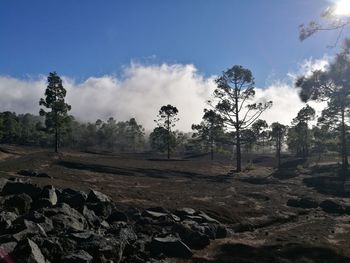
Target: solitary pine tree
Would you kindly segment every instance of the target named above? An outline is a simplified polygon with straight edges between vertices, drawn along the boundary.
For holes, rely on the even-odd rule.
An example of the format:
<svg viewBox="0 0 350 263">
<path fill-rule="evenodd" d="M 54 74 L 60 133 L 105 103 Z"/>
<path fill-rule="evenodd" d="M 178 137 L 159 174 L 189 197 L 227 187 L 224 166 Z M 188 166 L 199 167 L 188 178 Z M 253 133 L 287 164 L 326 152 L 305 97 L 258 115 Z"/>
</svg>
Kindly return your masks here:
<svg viewBox="0 0 350 263">
<path fill-rule="evenodd" d="M 217 102 L 215 108 L 217 112 L 221 117 L 227 127 L 234 130 L 233 134 L 235 138 L 237 170 L 239 173 L 241 170 L 241 131 L 249 128 L 260 116 L 265 110 L 272 106 L 272 101 L 255 103 L 251 101 L 255 97 L 254 79 L 250 70 L 238 65 L 236 65 L 225 71 L 220 77 L 216 79 L 217 87 L 214 92 L 215 102 Z"/>
<path fill-rule="evenodd" d="M 175 128 L 175 123 L 180 119 L 176 117 L 178 113 L 178 109 L 172 105 L 168 104 L 169 105 L 163 106 L 161 107 L 157 116 L 159 120 L 155 120 L 155 121 L 160 128 L 164 128 L 167 132 L 167 158 L 170 159 L 171 138 L 171 130 L 174 126 Z"/>
<path fill-rule="evenodd" d="M 44 109 L 40 109 L 40 115 L 45 117 L 45 124 L 48 131 L 55 134 L 55 152 L 58 152 L 60 136 L 62 130 L 67 123 L 70 119 L 67 112 L 71 110 L 71 106 L 65 102 L 66 91 L 63 86 L 61 79 L 56 72 L 50 72 L 48 78 L 48 85 L 45 92 L 45 99 L 43 98 L 40 99 L 39 105 L 43 106 L 50 111 L 45 111 Z"/>
</svg>

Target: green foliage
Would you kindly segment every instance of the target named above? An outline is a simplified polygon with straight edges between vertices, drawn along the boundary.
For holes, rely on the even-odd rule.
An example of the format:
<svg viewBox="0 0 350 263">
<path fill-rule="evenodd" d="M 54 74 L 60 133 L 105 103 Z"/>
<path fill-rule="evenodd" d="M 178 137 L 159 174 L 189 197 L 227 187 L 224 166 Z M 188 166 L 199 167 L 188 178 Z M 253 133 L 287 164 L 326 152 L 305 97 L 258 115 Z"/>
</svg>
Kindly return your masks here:
<svg viewBox="0 0 350 263">
<path fill-rule="evenodd" d="M 308 126 L 308 121 L 315 119 L 315 110 L 311 106 L 307 105 L 298 112 L 297 117 L 293 119 L 292 124 L 293 126 L 288 131 L 288 136 L 287 140 L 288 148 L 298 156 L 305 158 L 308 157 L 311 146 L 312 140 L 312 133 Z"/>
<path fill-rule="evenodd" d="M 210 149 L 212 161 L 214 157 L 214 148 L 218 147 L 218 144 L 220 144 L 220 139 L 222 139 L 224 134 L 223 126 L 223 121 L 220 115 L 211 110 L 204 109 L 204 114 L 202 118 L 203 119 L 201 123 L 196 125 L 197 124 L 192 124 L 192 130 L 194 130 L 192 137 L 196 143 L 203 144 L 205 149 Z"/>
<path fill-rule="evenodd" d="M 271 124 L 271 137 L 275 144 L 277 161 L 278 161 L 278 168 L 280 168 L 281 164 L 281 152 L 283 144 L 287 130 L 287 126 L 284 125 L 277 122 L 275 122 Z"/>
<path fill-rule="evenodd" d="M 253 76 L 250 70 L 238 65 L 236 65 L 225 71 L 221 76 L 216 79 L 217 87 L 214 92 L 215 102 L 216 103 L 215 108 L 216 112 L 220 115 L 227 128 L 234 131 L 233 135 L 236 148 L 236 155 L 237 171 L 241 171 L 241 146 L 243 137 L 241 131 L 249 129 L 252 124 L 257 121 L 261 114 L 267 109 L 272 106 L 272 101 L 264 102 L 252 102 L 255 95 L 254 80 Z M 252 138 L 245 136 L 250 140 Z"/>
<path fill-rule="evenodd" d="M 172 138 L 173 137 L 172 128 L 175 127 L 175 123 L 180 119 L 176 117 L 178 113 L 178 109 L 172 105 L 168 104 L 169 105 L 162 106 L 159 111 L 158 116 L 158 120 L 155 120 L 158 126 L 158 128 L 163 128 L 161 129 L 155 130 L 153 131 L 155 136 L 156 136 L 158 141 L 162 140 L 164 141 L 158 145 L 163 144 L 165 139 L 167 150 L 167 158 L 170 159 L 170 153 L 173 149 L 174 148 Z M 166 137 L 164 134 L 164 130 L 166 130 Z M 175 142 L 176 144 L 176 138 L 175 140 L 174 144 Z"/>
<path fill-rule="evenodd" d="M 151 133 L 149 139 L 152 150 L 159 152 L 165 152 L 168 150 L 168 146 L 171 151 L 175 149 L 176 145 L 176 136 L 174 132 L 171 132 L 169 136 L 168 130 L 163 127 L 156 127 Z"/>
<path fill-rule="evenodd" d="M 350 41 L 346 39 L 342 50 L 330 64 L 326 71 L 316 71 L 310 76 L 304 76 L 298 79 L 296 83 L 297 87 L 301 88 L 300 96 L 302 100 L 306 101 L 310 100 L 323 101 L 327 101 L 327 107 L 322 111 L 322 115 L 318 120 L 320 124 L 328 126 L 334 130 L 338 130 L 341 144 L 342 167 L 346 169 L 348 166 L 347 126 L 345 122 L 346 116 L 350 109 L 350 59 Z"/>
<path fill-rule="evenodd" d="M 66 91 L 63 86 L 61 78 L 57 74 L 56 72 L 50 72 L 47 81 L 48 81 L 48 85 L 45 91 L 45 98 L 41 98 L 39 104 L 50 111 L 45 111 L 42 107 L 39 112 L 41 116 L 45 116 L 45 122 L 46 128 L 49 133 L 55 133 L 55 151 L 57 153 L 60 141 L 60 137 L 65 130 L 69 123 L 71 119 L 68 115 L 68 111 L 71 111 L 71 106 L 65 102 Z"/>
</svg>

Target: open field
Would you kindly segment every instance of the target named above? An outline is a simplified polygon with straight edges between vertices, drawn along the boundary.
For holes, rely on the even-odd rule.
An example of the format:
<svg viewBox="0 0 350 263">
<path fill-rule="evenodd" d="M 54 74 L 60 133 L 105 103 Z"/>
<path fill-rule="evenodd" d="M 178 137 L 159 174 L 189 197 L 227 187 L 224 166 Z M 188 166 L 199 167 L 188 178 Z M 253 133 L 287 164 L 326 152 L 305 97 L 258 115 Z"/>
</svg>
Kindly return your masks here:
<svg viewBox="0 0 350 263">
<path fill-rule="evenodd" d="M 254 169 L 238 174 L 228 175 L 232 167 L 228 159 L 211 162 L 205 157 L 187 159 L 165 160 L 157 156 L 151 157 L 145 154 L 99 154 L 67 151 L 56 155 L 44 149 L 7 146 L 2 146 L 0 169 L 0 177 L 20 177 L 42 185 L 51 184 L 59 188 L 69 188 L 85 190 L 92 188 L 108 195 L 122 208 L 133 206 L 143 208 L 159 206 L 172 210 L 177 208 L 188 207 L 204 211 L 214 218 L 226 224 L 231 233 L 229 238 L 214 241 L 205 250 L 197 250 L 191 262 L 350 262 L 350 189 L 344 189 L 344 182 L 336 174 L 336 164 L 322 165 L 316 168 L 301 168 L 301 160 L 287 157 L 283 159 L 284 169 L 277 174 L 271 166 L 273 160 L 271 156 L 260 157 L 254 165 Z M 306 208 L 287 206 L 288 199 L 308 198 L 317 204 L 312 208 Z M 47 173 L 53 178 L 26 178 L 17 174 L 18 170 L 29 169 Z M 340 205 L 343 210 L 332 208 L 318 205 L 326 200 L 331 200 Z"/>
</svg>

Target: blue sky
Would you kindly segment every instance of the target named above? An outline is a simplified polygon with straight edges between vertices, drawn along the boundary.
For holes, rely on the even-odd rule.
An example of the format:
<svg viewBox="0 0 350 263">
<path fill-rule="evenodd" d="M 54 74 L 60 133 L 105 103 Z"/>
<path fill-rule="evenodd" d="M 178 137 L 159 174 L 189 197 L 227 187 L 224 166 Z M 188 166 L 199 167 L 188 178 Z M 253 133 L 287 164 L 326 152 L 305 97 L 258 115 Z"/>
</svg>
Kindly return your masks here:
<svg viewBox="0 0 350 263">
<path fill-rule="evenodd" d="M 121 74 L 123 67 L 134 61 L 146 64 L 172 63 L 194 64 L 200 73 L 206 76 L 216 75 L 228 67 L 236 64 L 240 64 L 252 70 L 258 85 L 263 86 L 270 78 L 281 79 L 285 78 L 287 73 L 295 71 L 303 60 L 311 57 L 320 58 L 326 53 L 333 54 L 337 49 L 327 49 L 327 45 L 335 42 L 336 36 L 334 32 L 318 34 L 304 42 L 298 41 L 298 25 L 318 17 L 322 10 L 331 3 L 327 0 L 181 0 L 115 1 L 109 0 L 99 1 L 85 0 L 67 1 L 49 1 L 5 0 L 0 2 L 0 74 L 20 78 L 32 77 L 55 70 L 61 74 L 79 80 L 83 80 L 91 76 L 100 76 L 114 74 Z"/>
</svg>

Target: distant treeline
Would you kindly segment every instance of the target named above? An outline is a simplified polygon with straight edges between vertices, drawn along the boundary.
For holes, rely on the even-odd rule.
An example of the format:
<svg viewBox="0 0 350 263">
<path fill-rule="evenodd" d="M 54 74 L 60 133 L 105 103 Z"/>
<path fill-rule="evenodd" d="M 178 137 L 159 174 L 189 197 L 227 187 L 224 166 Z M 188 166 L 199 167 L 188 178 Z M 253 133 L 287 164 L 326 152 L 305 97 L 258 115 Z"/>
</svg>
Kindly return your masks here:
<svg viewBox="0 0 350 263">
<path fill-rule="evenodd" d="M 137 151 L 144 150 L 145 146 L 145 135 L 144 128 L 139 125 L 133 117 L 128 121 L 120 121 L 110 118 L 106 121 L 98 120 L 94 123 L 83 123 L 76 120 L 73 116 L 69 116 L 67 123 L 60 131 L 60 135 L 59 142 L 61 147 L 77 148 L 81 149 L 98 148 L 103 150 L 116 151 Z M 47 132 L 45 125 L 45 117 L 38 116 L 30 114 L 18 114 L 7 111 L 0 113 L 0 139 L 1 143 L 33 146 L 52 147 L 55 139 L 54 134 Z"/>
</svg>

